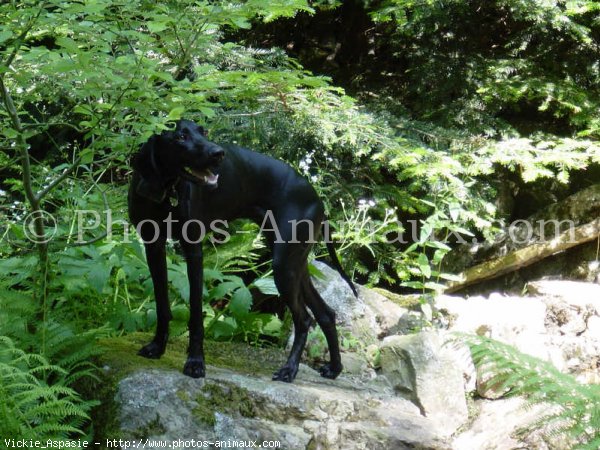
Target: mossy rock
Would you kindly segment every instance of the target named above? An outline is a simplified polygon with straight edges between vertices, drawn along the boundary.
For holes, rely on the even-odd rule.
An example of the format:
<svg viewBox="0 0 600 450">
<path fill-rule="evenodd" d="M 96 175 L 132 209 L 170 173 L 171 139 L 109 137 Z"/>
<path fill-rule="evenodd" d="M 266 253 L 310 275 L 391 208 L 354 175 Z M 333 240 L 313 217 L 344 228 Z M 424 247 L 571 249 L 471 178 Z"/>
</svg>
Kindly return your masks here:
<svg viewBox="0 0 600 450">
<path fill-rule="evenodd" d="M 373 291 L 381 295 L 399 306 L 412 310 L 419 310 L 420 306 L 422 302 L 420 295 L 413 294 L 409 295 L 403 295 L 397 294 L 382 288 L 373 288 Z"/>
<path fill-rule="evenodd" d="M 145 369 L 161 369 L 181 371 L 186 360 L 188 343 L 185 337 L 171 338 L 165 353 L 159 360 L 147 359 L 137 355 L 137 351 L 152 339 L 152 333 L 132 333 L 126 336 L 101 339 L 98 343 L 104 351 L 95 363 L 102 369 L 98 381 L 89 381 L 81 388 L 85 397 L 100 400 L 100 404 L 92 410 L 95 437 L 119 439 L 121 434 L 119 420 L 119 407 L 114 400 L 120 380 L 134 372 Z M 281 348 L 257 348 L 244 343 L 205 341 L 205 353 L 208 373 L 214 366 L 232 370 L 241 374 L 269 376 L 286 361 L 286 352 Z M 202 398 L 193 399 L 200 405 L 193 411 L 202 421 L 210 425 L 214 425 L 214 412 L 221 412 L 243 417 L 254 417 L 254 406 L 243 389 L 232 385 L 222 386 L 211 383 L 204 385 Z"/>
<path fill-rule="evenodd" d="M 144 358 L 137 355 L 137 351 L 152 339 L 152 335 L 148 333 L 133 333 L 123 337 L 102 339 L 99 343 L 105 350 L 99 361 L 100 365 L 109 368 L 119 379 L 135 370 L 146 368 L 161 368 L 181 371 L 186 360 L 188 340 L 184 337 L 172 338 L 169 342 L 165 354 L 158 360 Z M 260 348 L 251 346 L 245 343 L 205 341 L 204 350 L 207 365 L 226 368 L 242 374 L 254 374 L 269 375 L 276 371 L 286 361 L 286 355 L 284 349 L 274 348 Z"/>
<path fill-rule="evenodd" d="M 207 381 L 202 390 L 201 395 L 195 399 L 198 406 L 194 408 L 193 412 L 196 417 L 203 422 L 213 426 L 215 425 L 215 413 L 217 412 L 234 417 L 240 417 L 253 418 L 257 415 L 256 411 L 255 400 L 251 399 L 247 390 L 230 383 L 222 383 L 218 384 Z"/>
</svg>

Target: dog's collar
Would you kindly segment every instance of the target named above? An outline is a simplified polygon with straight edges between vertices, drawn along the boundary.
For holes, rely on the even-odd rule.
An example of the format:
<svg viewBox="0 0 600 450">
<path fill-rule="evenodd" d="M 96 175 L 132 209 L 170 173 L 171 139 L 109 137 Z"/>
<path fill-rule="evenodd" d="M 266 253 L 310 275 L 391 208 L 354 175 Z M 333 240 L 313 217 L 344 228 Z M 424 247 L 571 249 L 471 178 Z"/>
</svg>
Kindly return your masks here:
<svg viewBox="0 0 600 450">
<path fill-rule="evenodd" d="M 178 206 L 179 202 L 179 197 L 177 191 L 175 187 L 179 181 L 180 177 L 177 177 L 171 184 L 167 189 L 167 197 L 171 206 L 174 207 Z M 160 173 L 154 152 L 151 152 L 150 157 L 150 161 L 152 169 L 156 173 Z"/>
<path fill-rule="evenodd" d="M 168 192 L 168 196 L 169 202 L 172 207 L 174 207 L 178 206 L 179 202 L 179 196 L 176 189 L 175 190 L 175 186 L 179 180 L 179 177 L 173 184 L 170 188 Z"/>
</svg>

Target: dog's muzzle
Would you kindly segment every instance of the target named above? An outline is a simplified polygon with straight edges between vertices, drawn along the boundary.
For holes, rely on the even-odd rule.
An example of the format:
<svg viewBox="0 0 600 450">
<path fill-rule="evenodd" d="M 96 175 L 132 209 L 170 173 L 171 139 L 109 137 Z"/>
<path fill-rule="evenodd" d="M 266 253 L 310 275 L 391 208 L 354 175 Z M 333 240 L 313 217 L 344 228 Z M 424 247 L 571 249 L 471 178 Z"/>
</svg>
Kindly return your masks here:
<svg viewBox="0 0 600 450">
<path fill-rule="evenodd" d="M 217 186 L 219 175 L 212 172 L 211 168 L 196 169 L 188 166 L 184 167 L 184 171 L 187 176 L 187 178 L 213 188 Z M 223 159 L 225 155 L 224 149 L 216 145 L 208 150 L 208 158 L 210 166 L 213 167 L 217 166 Z"/>
<path fill-rule="evenodd" d="M 187 178 L 200 183 L 204 185 L 215 187 L 217 186 L 218 182 L 219 175 L 213 173 L 209 168 L 200 170 L 188 167 L 184 167 L 185 174 L 188 175 Z"/>
</svg>

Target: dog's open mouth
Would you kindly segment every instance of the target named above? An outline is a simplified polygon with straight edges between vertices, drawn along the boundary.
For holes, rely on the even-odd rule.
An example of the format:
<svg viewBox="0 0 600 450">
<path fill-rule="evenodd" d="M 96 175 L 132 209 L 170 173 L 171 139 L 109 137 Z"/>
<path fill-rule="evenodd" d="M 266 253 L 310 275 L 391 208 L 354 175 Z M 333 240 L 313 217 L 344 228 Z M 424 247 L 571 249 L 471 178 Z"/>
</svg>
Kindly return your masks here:
<svg viewBox="0 0 600 450">
<path fill-rule="evenodd" d="M 184 171 L 187 176 L 193 180 L 209 186 L 216 186 L 218 182 L 219 175 L 214 173 L 208 168 L 200 170 L 198 169 L 193 169 L 189 167 L 184 167 Z"/>
</svg>

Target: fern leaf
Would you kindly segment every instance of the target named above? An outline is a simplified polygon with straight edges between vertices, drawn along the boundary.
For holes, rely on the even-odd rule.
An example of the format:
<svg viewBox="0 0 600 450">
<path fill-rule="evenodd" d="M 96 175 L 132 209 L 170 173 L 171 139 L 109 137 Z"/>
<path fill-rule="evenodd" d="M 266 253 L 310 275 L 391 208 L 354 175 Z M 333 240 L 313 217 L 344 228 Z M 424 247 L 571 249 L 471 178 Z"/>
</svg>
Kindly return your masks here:
<svg viewBox="0 0 600 450">
<path fill-rule="evenodd" d="M 578 449 L 598 448 L 600 438 L 600 386 L 581 385 L 573 376 L 561 372 L 548 362 L 520 352 L 509 345 L 482 336 L 459 334 L 459 339 L 469 346 L 474 363 L 480 372 L 485 375 L 486 383 L 496 387 L 502 392 L 507 391 L 507 396 L 521 396 L 527 399 L 527 407 L 543 404 L 548 406 L 544 414 L 529 429 L 540 428 L 548 435 L 568 435 Z"/>
</svg>

